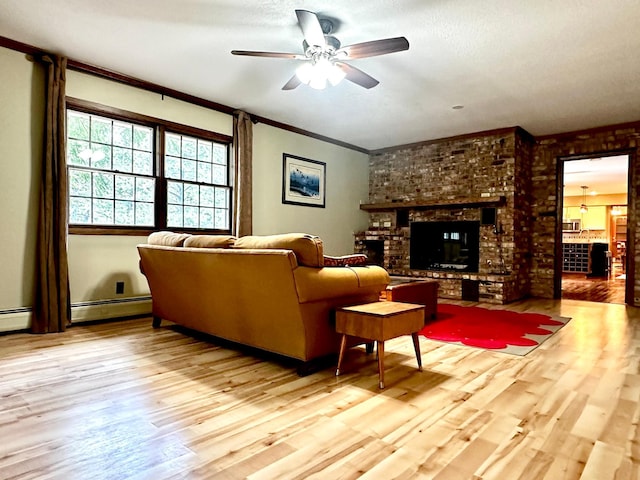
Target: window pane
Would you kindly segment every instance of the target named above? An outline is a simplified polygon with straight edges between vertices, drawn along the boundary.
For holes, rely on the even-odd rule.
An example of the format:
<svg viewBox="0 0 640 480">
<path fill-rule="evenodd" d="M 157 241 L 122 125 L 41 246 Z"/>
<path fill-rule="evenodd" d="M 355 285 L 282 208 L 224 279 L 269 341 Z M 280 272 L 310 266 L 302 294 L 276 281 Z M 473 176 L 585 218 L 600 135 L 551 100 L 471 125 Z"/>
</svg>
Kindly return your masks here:
<svg viewBox="0 0 640 480">
<path fill-rule="evenodd" d="M 182 155 L 184 158 L 195 159 L 197 158 L 196 139 L 182 136 Z"/>
<path fill-rule="evenodd" d="M 111 148 L 110 146 L 93 143 L 91 145 L 92 150 L 91 157 L 91 167 L 102 169 L 111 169 Z"/>
<path fill-rule="evenodd" d="M 91 197 L 92 193 L 91 173 L 86 171 L 71 169 L 69 171 L 69 194 L 72 196 Z"/>
<path fill-rule="evenodd" d="M 119 147 L 113 147 L 113 169 L 117 171 L 128 172 L 132 172 L 132 150 Z"/>
<path fill-rule="evenodd" d="M 136 186 L 135 199 L 138 201 L 149 202 L 153 202 L 155 197 L 155 179 L 136 178 Z"/>
<path fill-rule="evenodd" d="M 178 182 L 168 182 L 167 189 L 167 196 L 169 204 L 176 204 L 183 205 L 183 184 Z M 180 224 L 183 222 L 181 220 Z M 182 215 L 182 213 L 179 214 Z"/>
<path fill-rule="evenodd" d="M 184 227 L 198 228 L 199 218 L 199 208 L 192 206 L 184 206 Z"/>
<path fill-rule="evenodd" d="M 132 130 L 133 126 L 129 123 L 119 122 L 114 122 L 113 127 L 113 144 L 119 146 L 131 148 L 132 146 Z"/>
<path fill-rule="evenodd" d="M 112 138 L 112 121 L 107 119 L 97 117 L 93 116 L 91 123 L 91 140 L 94 142 L 98 142 L 106 144 L 111 144 Z"/>
<path fill-rule="evenodd" d="M 229 211 L 227 210 L 215 209 L 215 228 L 222 229 L 229 229 L 228 221 L 229 215 Z"/>
<path fill-rule="evenodd" d="M 93 215 L 92 222 L 95 224 L 99 224 L 108 225 L 113 224 L 114 220 L 113 207 L 113 200 L 97 199 L 93 199 Z"/>
<path fill-rule="evenodd" d="M 195 206 L 199 205 L 199 189 L 197 185 L 185 184 L 184 187 L 184 204 L 187 205 L 195 205 Z"/>
<path fill-rule="evenodd" d="M 83 113 L 70 111 L 68 114 L 68 121 L 67 125 L 68 135 L 69 138 L 84 140 L 90 140 L 89 132 L 90 134 L 89 124 L 89 115 Z"/>
<path fill-rule="evenodd" d="M 213 162 L 218 164 L 225 165 L 227 164 L 227 147 L 223 145 L 218 144 L 214 144 L 213 151 L 212 150 L 213 156 Z"/>
<path fill-rule="evenodd" d="M 215 191 L 215 207 L 220 208 L 228 208 L 228 190 L 220 188 L 216 188 Z"/>
<path fill-rule="evenodd" d="M 114 197 L 114 178 L 113 174 L 105 173 L 93 173 L 93 193 L 94 197 L 101 198 L 110 198 L 110 199 Z"/>
<path fill-rule="evenodd" d="M 217 165 L 214 165 L 212 174 L 213 176 L 213 183 L 215 184 L 226 185 L 227 181 L 227 171 L 225 167 Z"/>
<path fill-rule="evenodd" d="M 134 206 L 134 201 L 123 201 L 115 200 L 115 223 L 119 225 L 135 225 Z"/>
<path fill-rule="evenodd" d="M 213 207 L 214 205 L 214 187 L 202 186 L 200 189 L 200 203 L 202 206 Z"/>
<path fill-rule="evenodd" d="M 85 198 L 71 197 L 69 205 L 69 222 L 76 224 L 91 224 L 91 198 Z"/>
<path fill-rule="evenodd" d="M 165 154 L 177 157 L 181 157 L 181 136 L 175 134 L 167 133 L 165 135 Z"/>
<path fill-rule="evenodd" d="M 76 140 L 69 140 L 67 144 L 67 161 L 69 165 L 88 166 L 91 155 L 90 145 L 89 142 Z"/>
<path fill-rule="evenodd" d="M 197 162 L 197 167 L 198 171 L 197 174 L 197 178 L 198 182 L 206 183 L 211 184 L 212 172 L 211 164 L 209 163 Z"/>
<path fill-rule="evenodd" d="M 200 218 L 199 223 L 200 223 L 199 227 L 202 228 L 210 228 L 208 229 L 214 228 L 213 208 L 206 208 L 202 207 L 204 208 L 200 208 Z"/>
<path fill-rule="evenodd" d="M 154 225 L 154 203 L 148 203 L 136 202 L 135 222 L 137 225 L 150 226 Z"/>
<path fill-rule="evenodd" d="M 117 175 L 115 179 L 115 198 L 123 200 L 134 200 L 135 196 L 134 194 L 135 188 L 135 178 L 130 176 L 125 176 Z"/>
<path fill-rule="evenodd" d="M 167 227 L 183 227 L 183 211 L 182 206 L 178 205 L 169 205 L 167 213 Z"/>
<path fill-rule="evenodd" d="M 188 160 L 184 159 L 182 163 L 182 179 L 186 180 L 195 181 L 196 179 L 196 161 Z"/>
<path fill-rule="evenodd" d="M 181 179 L 181 163 L 179 158 L 173 157 L 165 157 L 165 176 L 168 178 Z"/>
<path fill-rule="evenodd" d="M 153 156 L 151 152 L 134 151 L 133 156 L 133 172 L 138 174 L 149 175 L 153 175 Z"/>
<path fill-rule="evenodd" d="M 198 140 L 198 160 L 206 162 L 211 163 L 212 159 L 212 142 L 200 140 Z"/>
<path fill-rule="evenodd" d="M 153 151 L 152 147 L 153 143 L 153 129 L 149 127 L 134 125 L 133 130 L 133 147 L 138 150 L 141 150 L 149 152 Z"/>
</svg>

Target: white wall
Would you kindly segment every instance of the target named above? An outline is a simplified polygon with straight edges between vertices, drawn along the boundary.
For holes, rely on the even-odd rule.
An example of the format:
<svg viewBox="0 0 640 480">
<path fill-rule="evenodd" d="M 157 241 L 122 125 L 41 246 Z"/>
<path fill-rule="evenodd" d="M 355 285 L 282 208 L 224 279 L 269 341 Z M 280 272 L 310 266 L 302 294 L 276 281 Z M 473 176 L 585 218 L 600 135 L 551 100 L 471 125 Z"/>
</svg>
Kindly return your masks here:
<svg viewBox="0 0 640 480">
<path fill-rule="evenodd" d="M 255 234 L 306 232 L 319 235 L 324 239 L 326 253 L 338 255 L 353 252 L 353 232 L 367 228 L 367 215 L 359 209 L 359 203 L 368 199 L 368 155 L 258 123 L 254 128 L 254 178 L 253 193 Z M 0 290 L 0 331 L 27 328 L 30 314 L 16 311 L 28 310 L 32 303 L 36 220 L 39 189 L 39 169 L 42 153 L 42 128 L 44 104 L 44 73 L 41 67 L 28 61 L 24 54 L 0 46 L 0 166 L 5 174 L 0 175 L 0 219 L 3 247 L 0 251 L 2 271 Z M 111 309 L 99 304 L 103 301 L 132 298 L 149 295 L 146 281 L 139 271 L 136 244 L 144 241 L 145 237 L 101 235 L 69 235 L 69 265 L 74 321 L 148 312 L 149 304 L 116 305 Z M 67 71 L 67 95 L 101 104 L 226 134 L 232 135 L 232 116 L 132 87 L 73 71 Z M 282 152 L 325 162 L 327 166 L 326 191 L 326 209 L 282 204 Z M 115 295 L 116 281 L 125 281 L 125 294 Z M 77 305 L 84 302 L 94 302 L 97 306 Z"/>
<path fill-rule="evenodd" d="M 0 251 L 0 310 L 27 307 L 32 305 L 35 262 L 35 246 L 38 204 L 38 180 L 40 173 L 39 165 L 42 154 L 44 108 L 44 70 L 26 59 L 24 54 L 0 47 L 0 172 L 0 227 L 2 247 Z"/>
<path fill-rule="evenodd" d="M 293 232 L 300 232 L 318 235 L 323 239 L 326 254 L 339 255 L 352 253 L 354 248 L 353 232 L 366 230 L 368 219 L 366 212 L 359 210 L 359 204 L 368 202 L 368 155 L 262 124 L 256 124 L 254 128 L 254 144 L 253 226 L 254 234 L 269 234 Z M 326 163 L 326 189 L 325 208 L 301 206 L 282 203 L 283 153 L 290 154 Z"/>
</svg>

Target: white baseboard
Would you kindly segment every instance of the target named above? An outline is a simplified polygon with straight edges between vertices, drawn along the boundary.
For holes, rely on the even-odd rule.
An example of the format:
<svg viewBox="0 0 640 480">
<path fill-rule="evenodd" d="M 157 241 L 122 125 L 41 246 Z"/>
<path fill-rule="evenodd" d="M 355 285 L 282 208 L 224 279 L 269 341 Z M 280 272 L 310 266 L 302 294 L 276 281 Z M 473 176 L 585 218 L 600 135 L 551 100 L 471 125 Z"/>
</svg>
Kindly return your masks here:
<svg viewBox="0 0 640 480">
<path fill-rule="evenodd" d="M 151 300 L 149 296 L 120 299 L 85 302 L 72 304 L 72 324 L 92 321 L 134 316 L 151 315 Z M 29 329 L 32 315 L 31 308 L 24 308 L 22 309 L 16 309 L 4 312 L 0 311 L 0 333 L 23 330 Z"/>
<path fill-rule="evenodd" d="M 151 315 L 152 310 L 150 297 L 141 297 L 139 298 L 132 298 L 91 302 L 85 302 L 72 305 L 72 324 L 100 320 L 141 315 Z"/>
<path fill-rule="evenodd" d="M 8 313 L 0 315 L 0 332 L 8 332 L 28 329 L 31 321 L 31 309 L 25 309 L 27 310 Z"/>
</svg>

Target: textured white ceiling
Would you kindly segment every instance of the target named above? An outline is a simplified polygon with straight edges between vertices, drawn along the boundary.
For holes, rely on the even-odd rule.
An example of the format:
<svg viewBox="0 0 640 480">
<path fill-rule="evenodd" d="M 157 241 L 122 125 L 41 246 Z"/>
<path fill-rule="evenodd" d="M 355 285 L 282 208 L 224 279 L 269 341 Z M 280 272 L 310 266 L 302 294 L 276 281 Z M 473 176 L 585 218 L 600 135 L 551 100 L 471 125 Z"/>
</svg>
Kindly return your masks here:
<svg viewBox="0 0 640 480">
<path fill-rule="evenodd" d="M 484 130 L 519 125 L 536 136 L 636 120 L 640 120 L 640 0 L 402 0 L 332 1 L 184 0 L 3 0 L 0 4 L 0 35 L 66 55 L 72 59 L 93 64 L 369 149 L 380 148 Z M 305 86 L 282 92 L 281 87 L 293 74 L 298 61 L 232 56 L 231 49 L 302 52 L 302 36 L 293 10 L 300 7 L 337 20 L 336 35 L 343 45 L 403 35 L 411 42 L 409 51 L 351 62 L 381 82 L 370 91 L 348 82 L 320 92 Z M 453 105 L 463 105 L 464 109 L 452 110 Z"/>
</svg>

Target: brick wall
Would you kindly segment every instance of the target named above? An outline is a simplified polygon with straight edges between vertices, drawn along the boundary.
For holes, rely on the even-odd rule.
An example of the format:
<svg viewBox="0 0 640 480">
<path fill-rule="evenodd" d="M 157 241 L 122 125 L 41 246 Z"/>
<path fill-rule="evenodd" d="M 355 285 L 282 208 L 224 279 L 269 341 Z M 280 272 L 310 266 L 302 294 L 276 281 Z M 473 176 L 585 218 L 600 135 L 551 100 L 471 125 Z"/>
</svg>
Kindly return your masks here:
<svg viewBox="0 0 640 480">
<path fill-rule="evenodd" d="M 430 277 L 441 281 L 440 295 L 444 297 L 461 298 L 461 280 L 469 278 L 480 282 L 481 300 L 504 303 L 529 295 L 551 299 L 560 293 L 561 270 L 559 214 L 558 201 L 562 182 L 557 182 L 557 159 L 570 156 L 599 155 L 610 152 L 629 153 L 632 160 L 628 226 L 630 239 L 640 238 L 640 224 L 637 220 L 638 202 L 640 191 L 640 164 L 636 161 L 640 136 L 640 122 L 534 139 L 525 131 L 517 127 L 433 141 L 374 152 L 370 157 L 369 202 L 373 204 L 395 202 L 438 201 L 444 203 L 462 198 L 500 195 L 506 200 L 496 208 L 500 232 L 496 235 L 491 227 L 481 225 L 480 254 L 480 268 L 477 274 L 422 271 L 412 271 L 409 267 L 409 227 L 397 224 L 396 210 L 391 209 L 370 213 L 369 230 L 356 235 L 356 248 L 364 238 L 377 238 L 384 243 L 384 265 L 392 274 Z M 428 220 L 480 220 L 480 210 L 477 206 L 408 209 L 408 222 Z M 634 290 L 633 298 L 640 298 L 640 283 L 634 274 L 640 259 L 640 247 L 629 241 L 628 251 L 631 264 L 627 273 Z M 495 275 L 502 267 L 509 275 Z"/>
</svg>

